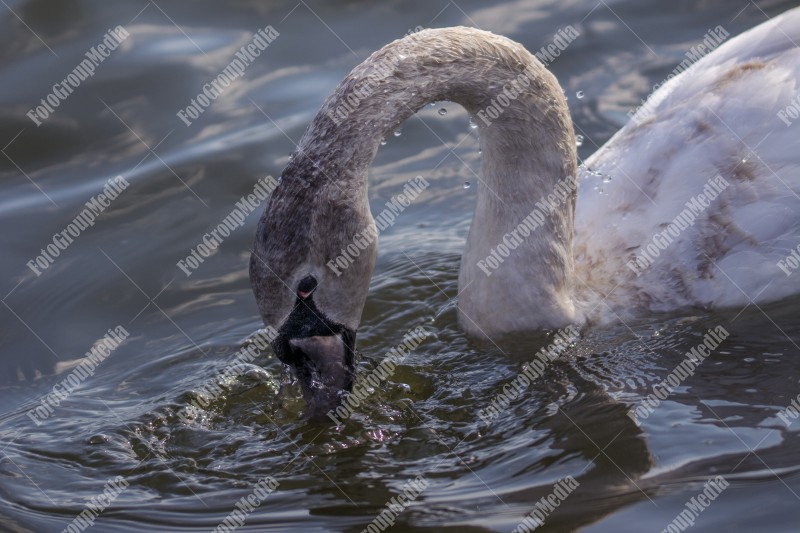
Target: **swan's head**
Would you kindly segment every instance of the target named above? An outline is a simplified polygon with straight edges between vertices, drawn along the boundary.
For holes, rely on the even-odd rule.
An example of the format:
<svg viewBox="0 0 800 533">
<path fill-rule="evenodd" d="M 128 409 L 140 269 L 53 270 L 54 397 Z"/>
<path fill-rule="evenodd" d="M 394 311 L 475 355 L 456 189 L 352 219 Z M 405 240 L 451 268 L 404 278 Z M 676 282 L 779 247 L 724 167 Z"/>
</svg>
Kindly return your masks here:
<svg viewBox="0 0 800 533">
<path fill-rule="evenodd" d="M 250 261 L 250 280 L 264 324 L 275 328 L 279 334 L 272 344 L 279 361 L 291 367 L 300 384 L 307 405 L 306 416 L 312 418 L 326 418 L 326 413 L 337 406 L 352 387 L 355 373 L 355 340 L 375 261 L 377 247 L 376 238 L 367 243 L 361 236 L 376 231 L 366 200 L 342 197 L 349 192 L 341 189 L 316 167 L 304 164 L 300 156 L 283 171 L 281 183 L 274 191 L 260 220 Z"/>
</svg>

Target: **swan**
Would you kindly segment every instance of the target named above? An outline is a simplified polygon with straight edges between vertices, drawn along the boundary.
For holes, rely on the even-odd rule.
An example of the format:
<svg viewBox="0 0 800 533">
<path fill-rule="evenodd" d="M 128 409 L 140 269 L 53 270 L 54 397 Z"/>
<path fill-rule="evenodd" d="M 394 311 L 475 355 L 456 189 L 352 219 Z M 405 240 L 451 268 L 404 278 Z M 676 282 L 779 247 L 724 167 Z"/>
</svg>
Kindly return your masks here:
<svg viewBox="0 0 800 533">
<path fill-rule="evenodd" d="M 376 229 L 367 199 L 367 173 L 383 138 L 427 103 L 449 100 L 465 107 L 479 128 L 482 156 L 476 204 L 461 262 L 458 283 L 458 322 L 468 336 L 499 340 L 505 334 L 615 321 L 646 312 L 722 308 L 772 301 L 800 292 L 800 274 L 788 276 L 777 266 L 800 245 L 800 152 L 797 141 L 800 125 L 786 123 L 800 88 L 800 7 L 787 12 L 729 40 L 660 87 L 625 126 L 579 168 L 577 161 L 576 140 L 565 96 L 554 76 L 522 45 L 489 32 L 463 27 L 422 30 L 386 45 L 352 70 L 323 104 L 298 144 L 259 220 L 249 267 L 251 283 L 264 323 L 278 332 L 272 344 L 277 357 L 295 371 L 310 413 L 333 407 L 353 384 L 355 339 L 377 253 Z M 362 245 L 357 258 L 345 269 L 331 269 L 329 263 L 359 237 Z"/>
</svg>

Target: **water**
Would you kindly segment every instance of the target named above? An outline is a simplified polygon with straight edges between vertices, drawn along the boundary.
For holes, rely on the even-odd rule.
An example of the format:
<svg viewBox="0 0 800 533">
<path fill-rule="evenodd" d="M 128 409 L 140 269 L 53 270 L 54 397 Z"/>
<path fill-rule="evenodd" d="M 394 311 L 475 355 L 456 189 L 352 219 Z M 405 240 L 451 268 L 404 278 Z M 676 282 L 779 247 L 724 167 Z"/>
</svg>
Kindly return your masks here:
<svg viewBox="0 0 800 533">
<path fill-rule="evenodd" d="M 466 113 L 456 105 L 426 107 L 383 147 L 371 172 L 371 203 L 376 210 L 419 173 L 432 185 L 382 236 L 380 255 L 359 335 L 360 375 L 366 375 L 412 326 L 423 325 L 432 333 L 342 427 L 302 423 L 299 394 L 269 351 L 260 351 L 242 376 L 225 380 L 221 395 L 208 395 L 208 388 L 261 326 L 247 278 L 248 250 L 258 217 L 254 214 L 188 276 L 177 266 L 265 175 L 277 176 L 322 100 L 355 64 L 386 42 L 423 26 L 476 25 L 517 39 L 533 51 L 548 43 L 557 29 L 573 23 L 582 35 L 550 66 L 568 94 L 586 93 L 569 101 L 585 158 L 625 122 L 625 115 L 718 23 L 734 34 L 765 20 L 761 10 L 745 2 L 580 2 L 418 3 L 289 2 L 149 3 L 9 1 L 2 7 L 1 158 L 4 250 L 0 449 L 0 530 L 61 531 L 117 475 L 128 485 L 96 519 L 94 531 L 211 530 L 268 475 L 279 483 L 239 530 L 361 531 L 410 480 L 422 474 L 429 486 L 397 519 L 396 530 L 512 530 L 559 479 L 572 475 L 580 484 L 538 530 L 662 531 L 712 476 L 722 475 L 731 485 L 697 518 L 696 531 L 797 531 L 799 421 L 787 427 L 778 415 L 800 391 L 798 300 L 719 313 L 696 310 L 588 331 L 489 425 L 478 416 L 549 339 L 542 336 L 514 341 L 506 351 L 466 339 L 457 325 L 454 304 L 459 260 L 477 187 L 458 187 L 478 179 L 479 141 Z M 189 127 L 177 116 L 257 30 L 269 24 L 281 34 Z M 678 365 L 707 330 L 720 324 L 732 335 L 638 427 L 626 414 Z M 26 115 L 118 23 L 131 34 L 38 128 Z M 37 278 L 27 266 L 116 174 L 131 185 Z M 121 325 L 130 335 L 38 426 L 27 416 L 108 330 Z M 765 0 L 757 5 L 771 17 L 795 3 Z"/>
</svg>

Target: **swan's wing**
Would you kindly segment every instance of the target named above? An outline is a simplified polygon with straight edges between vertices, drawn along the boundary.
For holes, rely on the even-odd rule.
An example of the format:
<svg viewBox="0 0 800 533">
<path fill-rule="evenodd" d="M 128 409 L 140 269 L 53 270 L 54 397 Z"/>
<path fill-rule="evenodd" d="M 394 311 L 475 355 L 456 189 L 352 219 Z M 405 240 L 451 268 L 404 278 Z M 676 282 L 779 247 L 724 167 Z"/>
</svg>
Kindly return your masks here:
<svg viewBox="0 0 800 533">
<path fill-rule="evenodd" d="M 800 291 L 800 271 L 789 276 L 777 265 L 800 245 L 800 119 L 793 121 L 800 109 L 800 8 L 789 11 L 727 42 L 664 85 L 624 128 L 587 161 L 582 171 L 576 218 L 575 266 L 583 287 L 593 287 L 584 294 L 586 299 L 599 292 L 604 296 L 617 286 L 610 298 L 622 307 L 640 305 L 663 310 L 685 305 L 722 306 L 742 305 L 752 299 L 758 301 L 774 300 Z M 709 182 L 728 185 L 699 212 L 695 200 Z M 642 269 L 629 268 L 628 262 L 648 248 L 659 256 L 636 264 Z M 687 208 L 694 218 L 693 224 L 681 231 L 668 225 L 681 214 L 685 226 Z"/>
</svg>

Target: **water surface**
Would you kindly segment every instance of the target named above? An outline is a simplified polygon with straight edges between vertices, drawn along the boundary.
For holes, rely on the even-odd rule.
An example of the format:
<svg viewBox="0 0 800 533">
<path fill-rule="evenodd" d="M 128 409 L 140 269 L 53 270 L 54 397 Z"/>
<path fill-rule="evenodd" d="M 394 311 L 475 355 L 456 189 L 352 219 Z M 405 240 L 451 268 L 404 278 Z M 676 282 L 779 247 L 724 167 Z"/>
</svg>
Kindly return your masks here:
<svg viewBox="0 0 800 533">
<path fill-rule="evenodd" d="M 447 102 L 422 110 L 382 147 L 371 171 L 370 197 L 375 213 L 412 178 L 421 174 L 432 184 L 381 237 L 380 255 L 359 335 L 360 373 L 365 376 L 414 326 L 423 325 L 432 333 L 343 427 L 305 423 L 296 387 L 284 385 L 282 367 L 269 351 L 260 352 L 250 368 L 186 420 L 180 417 L 262 325 L 248 283 L 247 261 L 258 215 L 252 215 L 189 278 L 176 266 L 264 175 L 277 176 L 324 98 L 350 69 L 382 45 L 419 27 L 475 26 L 509 36 L 534 51 L 550 42 L 557 30 L 571 24 L 582 34 L 550 67 L 566 90 L 577 131 L 585 137 L 579 156 L 587 157 L 626 121 L 626 115 L 682 60 L 687 50 L 718 24 L 735 35 L 797 4 L 789 1 L 649 1 L 365 2 L 117 2 L 8 0 L 0 9 L 0 127 L 3 237 L 0 402 L 0 530 L 61 531 L 117 475 L 129 484 L 92 526 L 98 531 L 212 530 L 268 475 L 280 483 L 239 530 L 361 531 L 415 476 L 424 475 L 429 487 L 397 518 L 397 531 L 509 531 L 566 475 L 581 483 L 539 530 L 662 531 L 712 476 L 723 475 L 731 484 L 696 520 L 696 531 L 796 531 L 799 522 L 798 429 L 777 417 L 800 391 L 798 299 L 715 314 L 697 310 L 589 330 L 489 425 L 478 416 L 548 338 L 516 339 L 509 349 L 469 341 L 457 326 L 454 302 L 460 256 L 470 219 L 480 158 L 477 134 L 463 109 Z M 259 29 L 271 24 L 281 35 L 190 127 L 175 116 Z M 722 324 L 732 335 L 638 427 L 626 413 L 663 380 L 710 328 Z M 117 174 L 131 184 L 38 278 L 26 265 Z M 25 115 L 118 24 L 131 35 L 38 127 Z M 38 426 L 27 415 L 107 332 L 120 325 L 131 335 Z"/>
</svg>

